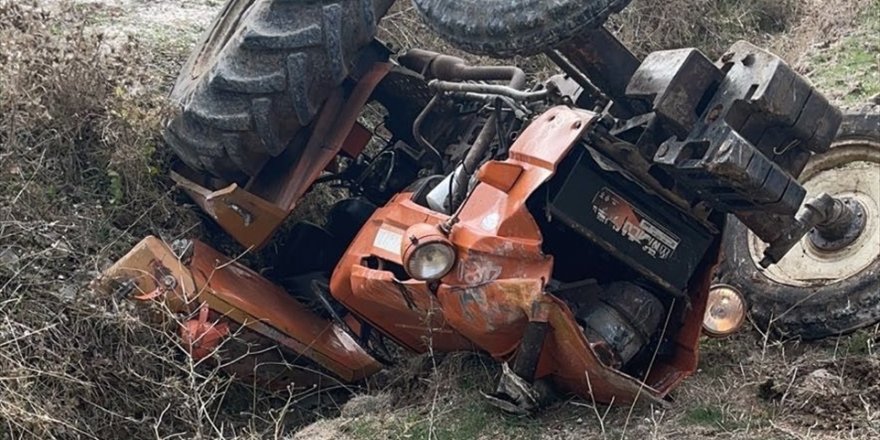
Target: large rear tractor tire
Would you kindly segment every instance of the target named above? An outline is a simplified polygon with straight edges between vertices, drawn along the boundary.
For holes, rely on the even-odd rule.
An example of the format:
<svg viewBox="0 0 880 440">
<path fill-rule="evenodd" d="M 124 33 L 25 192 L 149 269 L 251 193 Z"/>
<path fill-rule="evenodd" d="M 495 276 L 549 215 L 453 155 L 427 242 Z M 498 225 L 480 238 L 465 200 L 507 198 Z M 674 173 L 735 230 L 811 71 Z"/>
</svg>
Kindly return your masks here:
<svg viewBox="0 0 880 440">
<path fill-rule="evenodd" d="M 620 12 L 632 0 L 412 0 L 416 7 L 428 25 L 445 39 L 461 49 L 475 54 L 508 57 L 516 55 L 530 55 L 545 51 L 585 31 L 601 27 L 611 13 Z"/>
<path fill-rule="evenodd" d="M 165 140 L 182 160 L 193 169 L 204 171 L 226 180 L 233 181 L 255 175 L 269 159 L 282 153 L 299 130 L 308 125 L 331 93 L 347 76 L 350 64 L 360 50 L 372 40 L 378 22 L 394 0 L 229 0 L 183 68 L 171 93 L 177 112 L 167 125 L 164 134 Z"/>
<path fill-rule="evenodd" d="M 742 224 L 731 216 L 723 246 L 723 258 L 720 268 L 720 282 L 737 287 L 750 303 L 751 315 L 758 326 L 779 336 L 816 339 L 850 332 L 880 322 L 880 112 L 874 111 L 869 114 L 847 114 L 831 150 L 813 157 L 800 177 L 810 197 L 824 191 L 834 196 L 843 196 L 862 204 L 865 225 L 859 237 L 846 247 L 835 251 L 824 250 L 814 245 L 809 234 L 777 264 L 765 270 L 757 266 L 765 245 Z"/>
</svg>

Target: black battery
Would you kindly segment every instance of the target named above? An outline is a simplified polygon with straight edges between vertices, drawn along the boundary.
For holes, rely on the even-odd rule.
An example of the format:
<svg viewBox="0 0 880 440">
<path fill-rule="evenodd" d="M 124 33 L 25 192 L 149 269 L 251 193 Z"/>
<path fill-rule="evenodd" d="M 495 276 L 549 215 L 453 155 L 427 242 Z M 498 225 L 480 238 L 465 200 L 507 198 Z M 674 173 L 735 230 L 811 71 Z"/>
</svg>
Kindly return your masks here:
<svg viewBox="0 0 880 440">
<path fill-rule="evenodd" d="M 713 232 L 700 222 L 660 197 L 648 192 L 622 174 L 617 166 L 596 151 L 577 146 L 558 169 L 552 187 L 548 209 L 554 221 L 560 221 L 642 275 L 674 294 L 683 293 L 691 277 L 714 239 Z"/>
</svg>

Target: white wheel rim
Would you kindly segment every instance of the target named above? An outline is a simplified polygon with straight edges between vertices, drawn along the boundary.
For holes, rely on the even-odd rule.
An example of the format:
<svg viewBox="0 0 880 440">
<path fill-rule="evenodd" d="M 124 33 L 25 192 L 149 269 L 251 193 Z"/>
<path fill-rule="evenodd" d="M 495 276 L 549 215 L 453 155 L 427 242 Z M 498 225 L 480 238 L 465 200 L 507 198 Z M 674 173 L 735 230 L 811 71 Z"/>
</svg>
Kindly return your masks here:
<svg viewBox="0 0 880 440">
<path fill-rule="evenodd" d="M 833 196 L 844 196 L 857 200 L 865 208 L 866 222 L 863 232 L 854 242 L 838 251 L 830 252 L 817 249 L 806 236 L 777 264 L 762 270 L 763 274 L 775 282 L 796 287 L 826 285 L 845 280 L 859 273 L 880 257 L 880 143 L 866 140 L 845 140 L 835 144 L 831 150 L 823 154 L 814 156 L 803 172 L 800 179 L 806 190 L 809 198 L 825 192 Z M 749 231 L 748 244 L 750 254 L 757 268 L 767 245 Z"/>
</svg>

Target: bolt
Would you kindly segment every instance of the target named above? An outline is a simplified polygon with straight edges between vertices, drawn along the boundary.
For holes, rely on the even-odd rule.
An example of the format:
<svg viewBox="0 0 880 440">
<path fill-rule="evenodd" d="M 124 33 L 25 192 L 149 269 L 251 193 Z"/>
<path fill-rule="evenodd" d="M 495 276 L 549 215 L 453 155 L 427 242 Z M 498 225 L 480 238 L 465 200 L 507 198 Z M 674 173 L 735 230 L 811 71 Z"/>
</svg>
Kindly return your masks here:
<svg viewBox="0 0 880 440">
<path fill-rule="evenodd" d="M 186 239 L 180 239 L 173 241 L 171 245 L 172 251 L 177 257 L 180 260 L 185 264 L 188 264 L 192 256 L 194 250 L 193 241 Z"/>
<path fill-rule="evenodd" d="M 715 122 L 720 116 L 724 108 L 723 104 L 718 104 L 710 110 L 706 117 L 706 121 L 709 123 Z"/>
<path fill-rule="evenodd" d="M 657 152 L 659 156 L 665 156 L 668 152 L 669 148 L 668 145 L 662 143 Z"/>
</svg>

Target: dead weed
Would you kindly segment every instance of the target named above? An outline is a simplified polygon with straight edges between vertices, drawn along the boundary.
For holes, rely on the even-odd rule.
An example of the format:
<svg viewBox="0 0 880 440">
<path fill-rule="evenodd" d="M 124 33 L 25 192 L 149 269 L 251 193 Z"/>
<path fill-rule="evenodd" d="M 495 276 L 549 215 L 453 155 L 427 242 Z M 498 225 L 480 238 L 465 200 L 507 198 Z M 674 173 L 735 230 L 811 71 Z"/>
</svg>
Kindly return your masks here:
<svg viewBox="0 0 880 440">
<path fill-rule="evenodd" d="M 199 219 L 175 202 L 165 177 L 168 157 L 157 136 L 164 116 L 163 99 L 165 85 L 156 78 L 162 74 L 143 67 L 151 65 L 150 50 L 135 39 L 111 43 L 84 27 L 85 17 L 71 5 L 49 14 L 34 4 L 0 0 L 0 438 L 138 438 L 258 436 L 286 423 L 286 395 L 270 395 L 232 382 L 213 368 L 197 365 L 183 355 L 174 336 L 143 323 L 141 310 L 91 293 L 86 285 L 99 271 L 148 233 L 172 239 L 199 228 Z"/>
</svg>

